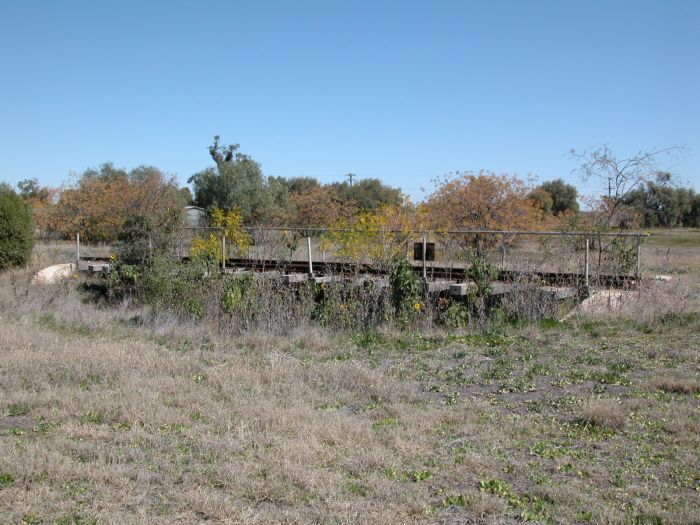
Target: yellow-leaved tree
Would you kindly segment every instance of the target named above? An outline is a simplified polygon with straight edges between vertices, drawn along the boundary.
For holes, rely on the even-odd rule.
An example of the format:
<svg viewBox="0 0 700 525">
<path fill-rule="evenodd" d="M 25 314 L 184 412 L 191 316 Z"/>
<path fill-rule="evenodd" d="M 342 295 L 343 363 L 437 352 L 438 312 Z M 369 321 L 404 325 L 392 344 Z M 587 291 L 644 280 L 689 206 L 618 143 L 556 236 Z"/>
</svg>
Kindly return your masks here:
<svg viewBox="0 0 700 525">
<path fill-rule="evenodd" d="M 410 239 L 412 230 L 420 229 L 425 215 L 423 208 L 408 204 L 406 205 L 382 205 L 375 211 L 367 211 L 361 212 L 349 219 L 342 219 L 334 223 L 329 232 L 323 240 L 323 248 L 334 252 L 341 259 L 356 263 L 367 263 L 382 269 L 390 268 L 397 257 L 406 251 L 406 244 Z"/>
<path fill-rule="evenodd" d="M 227 253 L 233 253 L 237 255 L 244 255 L 247 251 L 250 245 L 250 237 L 247 231 L 243 227 L 243 217 L 239 210 L 236 209 L 226 212 L 216 207 L 211 211 L 212 225 L 220 230 L 226 235 Z"/>
<path fill-rule="evenodd" d="M 226 236 L 226 256 L 233 254 L 238 256 L 246 254 L 250 244 L 250 238 L 247 231 L 242 227 L 243 221 L 241 213 L 237 210 L 225 212 L 216 206 L 211 212 L 211 222 L 214 232 L 210 232 L 207 236 L 199 236 L 194 239 L 190 252 L 190 258 L 207 261 L 212 264 L 222 261 L 224 255 L 223 242 L 223 236 Z"/>
</svg>

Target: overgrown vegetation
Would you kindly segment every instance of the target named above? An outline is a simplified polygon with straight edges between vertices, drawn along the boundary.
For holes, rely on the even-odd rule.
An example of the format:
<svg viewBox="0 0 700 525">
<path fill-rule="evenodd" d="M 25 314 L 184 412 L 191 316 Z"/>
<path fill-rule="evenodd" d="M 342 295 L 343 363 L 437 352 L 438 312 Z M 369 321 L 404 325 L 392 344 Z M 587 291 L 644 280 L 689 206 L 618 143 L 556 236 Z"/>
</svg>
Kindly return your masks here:
<svg viewBox="0 0 700 525">
<path fill-rule="evenodd" d="M 216 323 L 225 333 L 241 333 L 259 330 L 280 334 L 288 333 L 308 324 L 339 332 L 358 332 L 379 327 L 399 326 L 406 329 L 425 329 L 437 325 L 463 329 L 521 320 L 533 321 L 557 316 L 556 301 L 540 290 L 537 283 L 516 283 L 510 293 L 492 296 L 492 284 L 498 276 L 498 269 L 484 258 L 472 253 L 468 273 L 467 293 L 461 297 L 449 297 L 446 290 L 441 293 L 428 293 L 428 282 L 419 278 L 413 266 L 402 255 L 396 258 L 390 268 L 388 279 L 365 276 L 328 276 L 317 281 L 306 277 L 289 282 L 279 273 L 221 272 L 222 245 L 220 237 L 212 232 L 208 238 L 195 238 L 189 259 L 179 260 L 164 252 L 149 251 L 143 255 L 143 264 L 134 264 L 117 252 L 112 261 L 106 280 L 94 279 L 93 290 L 105 296 L 112 305 L 128 299 L 139 305 L 149 305 L 159 313 L 173 314 L 185 319 L 207 320 Z M 135 243 L 126 247 L 127 253 L 133 254 Z"/>
<path fill-rule="evenodd" d="M 412 285 L 397 304 L 383 288 L 385 311 L 351 304 L 371 292 L 347 283 L 304 284 L 285 292 L 249 274 L 204 278 L 205 268 L 152 260 L 173 272 L 147 285 L 173 304 L 157 309 L 126 296 L 114 306 L 96 305 L 74 278 L 48 287 L 31 284 L 32 271 L 11 270 L 0 278 L 0 523 L 210 522 L 383 523 L 535 522 L 544 523 L 693 523 L 700 500 L 699 356 L 698 259 L 688 256 L 695 269 L 676 257 L 666 266 L 680 281 L 646 286 L 626 307 L 603 315 L 575 316 L 564 324 L 554 320 L 513 323 L 506 314 L 493 316 L 483 325 L 456 329 L 414 329 L 366 320 L 395 315 L 394 307 L 419 290 Z M 175 280 L 218 282 L 218 293 L 198 296 L 204 315 L 198 320 L 197 306 L 186 312 Z M 269 308 L 260 298 L 273 296 L 310 309 L 263 322 Z M 347 324 L 366 322 L 365 329 L 347 334 L 317 320 L 343 316 Z M 205 314 L 215 301 L 224 323 Z M 277 322 L 287 323 L 284 337 L 275 335 Z M 139 271 L 135 279 L 155 279 Z"/>
</svg>

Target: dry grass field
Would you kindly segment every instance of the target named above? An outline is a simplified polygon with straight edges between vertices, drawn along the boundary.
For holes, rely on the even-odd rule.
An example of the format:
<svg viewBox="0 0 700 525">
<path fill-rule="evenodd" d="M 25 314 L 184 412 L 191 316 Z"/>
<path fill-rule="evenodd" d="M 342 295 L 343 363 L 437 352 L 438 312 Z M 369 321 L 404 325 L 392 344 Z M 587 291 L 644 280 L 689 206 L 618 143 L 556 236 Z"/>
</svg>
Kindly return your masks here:
<svg viewBox="0 0 700 525">
<path fill-rule="evenodd" d="M 394 329 L 334 335 L 304 324 L 287 338 L 257 333 L 226 337 L 206 322 L 190 323 L 125 303 L 116 308 L 94 303 L 76 290 L 76 280 L 45 287 L 30 283 L 33 269 L 73 257 L 69 246 L 38 247 L 34 267 L 0 275 L 0 524 L 179 523 L 608 523 L 700 523 L 700 231 L 657 232 L 644 246 L 645 273 L 673 275 L 672 282 L 649 281 L 618 310 L 526 325 L 498 324 L 477 332 L 408 332 Z"/>
</svg>

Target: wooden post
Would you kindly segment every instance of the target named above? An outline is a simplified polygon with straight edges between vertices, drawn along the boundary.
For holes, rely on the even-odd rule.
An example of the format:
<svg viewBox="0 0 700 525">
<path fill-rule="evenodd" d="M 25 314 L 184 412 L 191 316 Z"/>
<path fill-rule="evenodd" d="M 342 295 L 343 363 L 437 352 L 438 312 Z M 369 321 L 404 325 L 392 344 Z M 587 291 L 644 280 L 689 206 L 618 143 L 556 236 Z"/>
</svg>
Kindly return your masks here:
<svg viewBox="0 0 700 525">
<path fill-rule="evenodd" d="M 308 272 L 310 276 L 314 276 L 313 275 L 312 254 L 311 239 L 310 237 L 307 237 L 307 243 L 308 265 Z"/>
<path fill-rule="evenodd" d="M 222 269 L 224 269 L 225 271 L 226 265 L 226 237 L 225 232 L 223 232 L 222 237 Z"/>
<path fill-rule="evenodd" d="M 79 270 L 79 265 L 81 256 L 80 255 L 80 234 L 76 232 L 76 272 L 80 271 Z"/>
<path fill-rule="evenodd" d="M 422 241 L 422 275 L 424 280 L 427 279 L 426 262 L 426 256 L 427 246 L 426 237 L 424 234 Z"/>
<path fill-rule="evenodd" d="M 585 248 L 584 267 L 585 265 L 584 274 L 584 284 L 587 289 L 589 286 L 589 239 L 587 236 L 585 239 Z"/>
</svg>

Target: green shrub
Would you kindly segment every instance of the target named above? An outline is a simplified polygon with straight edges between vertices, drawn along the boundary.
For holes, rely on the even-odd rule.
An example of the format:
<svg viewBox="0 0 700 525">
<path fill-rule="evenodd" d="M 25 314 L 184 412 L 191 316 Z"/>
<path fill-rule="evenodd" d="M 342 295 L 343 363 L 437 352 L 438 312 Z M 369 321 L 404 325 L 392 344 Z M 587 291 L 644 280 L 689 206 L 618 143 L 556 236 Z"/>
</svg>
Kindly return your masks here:
<svg viewBox="0 0 700 525">
<path fill-rule="evenodd" d="M 221 309 L 228 314 L 239 313 L 255 308 L 255 297 L 257 291 L 255 287 L 255 280 L 251 274 L 246 274 L 241 276 L 235 276 L 225 281 L 223 285 L 223 292 L 221 300 Z"/>
<path fill-rule="evenodd" d="M 472 309 L 473 315 L 483 321 L 488 315 L 487 309 L 489 296 L 492 290 L 492 282 L 498 278 L 499 272 L 498 268 L 489 262 L 483 257 L 475 253 L 471 254 L 472 263 L 468 271 L 469 276 L 475 285 L 475 289 L 469 294 L 468 301 Z"/>
<path fill-rule="evenodd" d="M 443 324 L 449 328 L 463 328 L 468 326 L 471 318 L 469 305 L 459 302 L 454 302 L 441 314 L 439 319 Z"/>
<path fill-rule="evenodd" d="M 391 291 L 391 302 L 398 320 L 403 322 L 414 320 L 420 311 L 425 308 L 423 301 L 423 287 L 411 264 L 404 257 L 395 263 L 392 269 L 389 279 Z"/>
<path fill-rule="evenodd" d="M 31 209 L 23 201 L 7 184 L 0 184 L 0 271 L 12 267 L 24 265 L 29 261 L 35 241 L 34 234 L 34 223 Z"/>
</svg>

